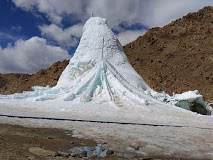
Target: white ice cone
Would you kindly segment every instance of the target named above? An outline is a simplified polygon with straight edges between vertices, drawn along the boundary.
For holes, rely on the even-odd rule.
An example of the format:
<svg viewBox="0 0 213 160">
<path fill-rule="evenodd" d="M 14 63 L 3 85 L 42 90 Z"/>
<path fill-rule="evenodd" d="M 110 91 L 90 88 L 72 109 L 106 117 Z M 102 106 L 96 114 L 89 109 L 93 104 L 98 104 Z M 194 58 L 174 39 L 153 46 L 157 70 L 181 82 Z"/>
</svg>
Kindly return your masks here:
<svg viewBox="0 0 213 160">
<path fill-rule="evenodd" d="M 129 97 L 133 97 L 137 96 L 143 102 L 148 101 L 146 100 L 161 103 L 152 97 L 147 95 L 147 93 L 154 92 L 144 81 L 133 68 L 129 62 L 123 50 L 123 48 L 119 41 L 111 30 L 107 23 L 105 19 L 98 17 L 91 17 L 86 23 L 83 29 L 83 35 L 81 39 L 80 43 L 76 51 L 69 64 L 64 71 L 61 76 L 55 88 L 61 88 L 59 87 L 67 88 L 72 87 L 72 93 L 65 97 L 64 100 L 72 100 L 78 97 L 83 102 L 87 102 L 93 100 L 95 90 L 100 87 L 105 94 L 108 99 L 112 100 L 116 97 L 123 98 L 120 96 L 128 95 Z"/>
<path fill-rule="evenodd" d="M 139 89 L 144 91 L 150 88 L 143 80 L 133 68 L 130 64 L 123 50 L 122 46 L 116 37 L 107 24 L 106 19 L 98 17 L 91 17 L 86 23 L 83 29 L 83 34 L 78 47 L 76 51 L 69 64 L 62 74 L 57 84 L 58 87 L 65 86 L 71 86 L 77 78 L 81 77 L 88 72 L 100 62 L 104 59 L 108 61 L 111 65 L 115 67 L 118 72 L 132 85 Z"/>
</svg>

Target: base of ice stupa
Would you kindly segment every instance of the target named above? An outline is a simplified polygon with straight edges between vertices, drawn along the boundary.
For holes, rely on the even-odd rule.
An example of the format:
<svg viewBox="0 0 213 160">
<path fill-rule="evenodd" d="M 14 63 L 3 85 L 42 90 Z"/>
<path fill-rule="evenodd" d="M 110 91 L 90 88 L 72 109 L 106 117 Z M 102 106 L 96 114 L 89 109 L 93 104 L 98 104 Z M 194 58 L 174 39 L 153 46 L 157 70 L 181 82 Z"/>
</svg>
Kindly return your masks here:
<svg viewBox="0 0 213 160">
<path fill-rule="evenodd" d="M 213 159 L 213 116 L 204 116 L 188 110 L 193 110 L 203 114 L 212 115 L 212 109 L 202 100 L 202 96 L 196 91 L 191 91 L 178 95 L 170 96 L 164 93 L 158 93 L 151 89 L 132 67 L 124 53 L 120 43 L 107 24 L 105 19 L 97 17 L 92 17 L 86 23 L 83 30 L 83 35 L 76 51 L 69 64 L 62 74 L 56 86 L 52 88 L 46 87 L 34 87 L 35 91 L 16 94 L 6 96 L 0 95 L 0 123 L 17 124 L 32 127 L 51 127 L 69 129 L 75 132 L 76 136 L 83 136 L 87 138 L 92 138 L 100 143 L 108 142 L 105 146 L 119 152 L 131 153 L 139 156 L 146 157 L 184 158 L 191 159 Z M 47 120 L 47 118 L 63 119 L 67 120 Z M 10 115 L 17 117 L 15 118 L 9 118 Z M 78 120 L 74 122 L 67 119 Z M 25 119 L 16 118 L 23 116 Z M 104 123 L 96 123 L 100 121 Z"/>
</svg>

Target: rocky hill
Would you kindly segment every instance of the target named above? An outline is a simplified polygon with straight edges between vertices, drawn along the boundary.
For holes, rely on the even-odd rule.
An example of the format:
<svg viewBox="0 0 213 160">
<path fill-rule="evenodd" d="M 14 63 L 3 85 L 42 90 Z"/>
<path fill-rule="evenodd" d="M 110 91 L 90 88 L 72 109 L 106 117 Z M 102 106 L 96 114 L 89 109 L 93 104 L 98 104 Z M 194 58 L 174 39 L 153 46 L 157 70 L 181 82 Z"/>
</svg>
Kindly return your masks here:
<svg viewBox="0 0 213 160">
<path fill-rule="evenodd" d="M 134 68 L 153 89 L 159 92 L 165 91 L 167 93 L 172 94 L 173 92 L 178 93 L 190 90 L 199 90 L 201 94 L 205 96 L 205 100 L 213 100 L 213 24 L 213 7 L 206 7 L 195 13 L 191 13 L 161 28 L 152 28 L 147 33 L 136 40 L 124 46 L 124 50 Z M 68 61 L 54 63 L 51 67 L 44 69 L 33 75 L 23 74 L 8 74 L 4 75 L 0 74 L 0 94 L 8 94 L 17 92 L 21 92 L 25 90 L 30 90 L 32 86 L 39 85 L 44 86 L 48 85 L 53 86 L 57 83 L 58 78 L 68 63 Z"/>
<path fill-rule="evenodd" d="M 175 21 L 161 28 L 155 28 L 151 29 L 144 35 L 140 37 L 135 41 L 123 47 L 131 63 L 135 69 L 153 89 L 160 92 L 164 91 L 170 94 L 174 93 L 179 93 L 190 90 L 198 90 L 205 98 L 205 100 L 213 100 L 213 7 L 206 7 L 195 13 L 190 13 L 182 18 Z"/>
<path fill-rule="evenodd" d="M 7 74 L 0 74 L 0 94 L 9 94 L 32 90 L 31 87 L 34 86 L 46 86 L 48 85 L 52 87 L 53 86 L 55 86 L 62 72 L 68 64 L 70 62 L 67 60 L 62 61 L 64 62 L 56 62 L 51 66 L 46 69 L 43 69 L 38 72 L 37 73 L 32 75 L 26 74 L 13 74 L 15 73 Z"/>
</svg>

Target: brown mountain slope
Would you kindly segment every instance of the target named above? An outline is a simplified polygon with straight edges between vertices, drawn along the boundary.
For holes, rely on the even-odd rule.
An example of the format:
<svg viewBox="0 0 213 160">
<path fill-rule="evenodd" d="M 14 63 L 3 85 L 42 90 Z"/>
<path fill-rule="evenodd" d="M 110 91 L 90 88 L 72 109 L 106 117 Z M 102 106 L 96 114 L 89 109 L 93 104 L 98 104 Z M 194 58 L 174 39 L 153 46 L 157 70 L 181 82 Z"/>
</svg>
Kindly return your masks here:
<svg viewBox="0 0 213 160">
<path fill-rule="evenodd" d="M 32 75 L 26 74 L 13 74 L 15 73 L 7 74 L 0 74 L 0 94 L 9 94 L 21 92 L 26 91 L 30 91 L 32 86 L 46 86 L 48 85 L 52 87 L 53 86 L 55 86 L 62 72 L 68 64 L 69 61 L 67 60 L 62 61 L 64 62 L 56 62 L 51 66 L 46 69 L 43 69 L 38 72 L 37 73 Z"/>
<path fill-rule="evenodd" d="M 191 13 L 161 28 L 154 28 L 148 31 L 145 35 L 140 37 L 135 41 L 125 46 L 124 49 L 131 63 L 136 70 L 153 89 L 157 91 L 164 91 L 170 94 L 174 93 L 179 93 L 190 90 L 199 90 L 206 100 L 213 100 L 213 7 L 206 7 L 195 13 Z"/>
<path fill-rule="evenodd" d="M 205 8 L 195 13 L 191 13 L 161 28 L 154 28 L 149 30 L 145 35 L 140 37 L 135 41 L 125 46 L 124 47 L 125 52 L 134 68 L 153 89 L 160 92 L 164 91 L 169 94 L 176 93 L 180 93 L 184 91 L 193 90 L 197 89 L 204 96 L 206 100 L 213 100 L 213 71 L 212 73 L 213 65 L 213 7 L 205 7 Z M 0 75 L 0 94 L 6 94 L 25 91 L 23 90 L 30 90 L 31 86 L 39 85 L 44 86 L 48 85 L 53 86 L 57 83 L 58 78 L 68 63 L 68 61 L 54 63 L 54 65 L 33 75 L 14 74 Z"/>
</svg>

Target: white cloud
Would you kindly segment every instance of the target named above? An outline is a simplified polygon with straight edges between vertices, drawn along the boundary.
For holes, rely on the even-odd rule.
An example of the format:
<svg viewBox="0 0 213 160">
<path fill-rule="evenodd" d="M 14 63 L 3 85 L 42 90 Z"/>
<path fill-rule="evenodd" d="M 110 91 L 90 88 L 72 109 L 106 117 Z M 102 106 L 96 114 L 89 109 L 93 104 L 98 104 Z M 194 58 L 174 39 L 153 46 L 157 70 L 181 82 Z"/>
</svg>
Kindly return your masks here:
<svg viewBox="0 0 213 160">
<path fill-rule="evenodd" d="M 46 14 L 50 21 L 56 24 L 61 24 L 62 18 L 63 20 L 63 15 L 71 14 L 75 14 L 81 17 L 86 13 L 83 12 L 84 8 L 84 7 L 87 3 L 87 1 L 83 0 L 12 0 L 16 5 L 18 7 L 22 8 L 27 11 L 32 11 L 37 10 L 42 13 Z"/>
<path fill-rule="evenodd" d="M 119 40 L 123 46 L 135 40 L 140 36 L 144 35 L 146 32 L 146 30 L 128 30 L 123 32 L 122 32 L 117 35 L 117 36 Z"/>
<path fill-rule="evenodd" d="M 163 26 L 171 21 L 181 17 L 190 12 L 194 12 L 203 7 L 209 5 L 213 6 L 213 0 L 151 0 L 91 0 L 13 0 L 17 7 L 20 7 L 28 11 L 38 10 L 38 12 L 44 13 L 49 19 L 53 23 L 57 24 L 61 24 L 63 18 L 67 15 L 73 14 L 72 18 L 75 18 L 83 22 L 89 18 L 91 10 L 94 10 L 94 15 L 104 17 L 108 19 L 110 26 L 117 27 L 120 23 L 125 22 L 130 25 L 137 23 L 145 24 L 151 27 L 159 26 Z"/>
<path fill-rule="evenodd" d="M 78 39 L 76 38 L 80 38 L 82 34 L 82 30 L 83 26 L 82 24 L 77 24 L 67 28 L 63 30 L 62 28 L 54 24 L 50 24 L 52 25 L 47 25 L 39 26 L 39 28 L 41 31 L 42 36 L 47 37 L 55 41 L 59 44 L 64 47 L 69 47 L 76 46 L 78 42 Z"/>
<path fill-rule="evenodd" d="M 182 17 L 183 16 L 191 12 L 195 12 L 202 8 L 206 6 L 213 6 L 213 1 L 211 0 L 150 0 L 144 8 L 146 13 L 146 16 L 142 15 L 141 20 L 147 25 L 152 27 L 159 26 L 161 27 L 171 22 L 172 21 Z"/>
<path fill-rule="evenodd" d="M 158 26 L 161 27 L 169 23 L 173 20 L 180 18 L 190 12 L 195 12 L 204 7 L 205 6 L 213 6 L 213 0 L 12 0 L 16 6 L 33 13 L 42 13 L 54 24 L 40 26 L 42 36 L 49 38 L 55 41 L 64 48 L 68 48 L 77 45 L 78 41 L 75 37 L 80 37 L 81 33 L 82 26 L 76 25 L 75 21 L 82 23 L 84 23 L 90 16 L 91 9 L 94 11 L 94 16 L 98 16 L 106 18 L 111 28 L 117 31 L 120 40 L 123 45 L 137 38 L 137 36 L 141 35 L 141 32 L 135 30 L 131 31 L 131 26 L 138 24 L 141 26 L 156 27 Z M 68 28 L 64 29 L 58 26 L 63 26 L 62 22 L 68 22 L 69 20 L 72 26 Z M 120 25 L 122 24 L 126 25 L 123 27 Z M 138 29 L 143 30 L 143 27 Z"/>
<path fill-rule="evenodd" d="M 11 34 L 3 32 L 0 31 L 0 40 L 5 40 L 6 39 L 13 40 L 13 41 L 17 40 L 17 37 Z"/>
<path fill-rule="evenodd" d="M 59 47 L 53 46 L 48 45 L 46 40 L 42 38 L 37 37 L 33 37 L 25 41 L 23 40 L 18 40 L 14 45 L 14 46 L 9 45 L 8 47 L 3 49 L 0 46 L 0 73 L 34 73 L 40 70 L 49 66 L 54 62 L 59 60 L 70 59 L 70 56 L 69 56 L 67 51 Z"/>
<path fill-rule="evenodd" d="M 83 24 L 78 24 L 74 25 L 70 27 L 65 29 L 65 33 L 67 30 L 67 33 L 69 33 L 74 36 L 80 38 L 82 36 Z"/>
<path fill-rule="evenodd" d="M 72 26 L 64 30 L 56 25 L 63 26 L 62 20 L 71 21 L 71 23 L 75 23 L 75 20 L 82 22 L 83 24 L 90 16 L 91 9 L 94 11 L 94 16 L 98 16 L 106 18 L 111 28 L 119 32 L 125 32 L 125 30 L 130 30 L 132 25 L 138 24 L 150 27 L 150 28 L 159 26 L 160 27 L 165 25 L 178 18 L 180 18 L 190 12 L 194 12 L 204 7 L 209 5 L 213 6 L 213 0 L 147 0 L 12 0 L 17 6 L 27 11 L 38 12 L 45 14 L 48 18 L 53 24 L 48 26 L 41 26 L 40 29 L 43 36 L 50 38 L 54 40 L 63 47 L 68 47 L 77 45 L 78 41 L 72 35 L 78 37 L 80 34 L 76 36 L 74 33 L 79 33 L 78 29 L 82 28 L 78 26 Z M 129 31 L 126 33 L 120 33 L 120 37 L 123 36 L 123 37 L 127 34 L 134 39 L 137 34 L 134 30 L 132 37 Z M 124 40 L 127 38 L 121 38 L 122 44 L 128 43 L 130 41 Z M 121 26 L 120 24 L 125 24 L 126 28 Z M 77 29 L 77 32 L 72 30 Z"/>
</svg>

